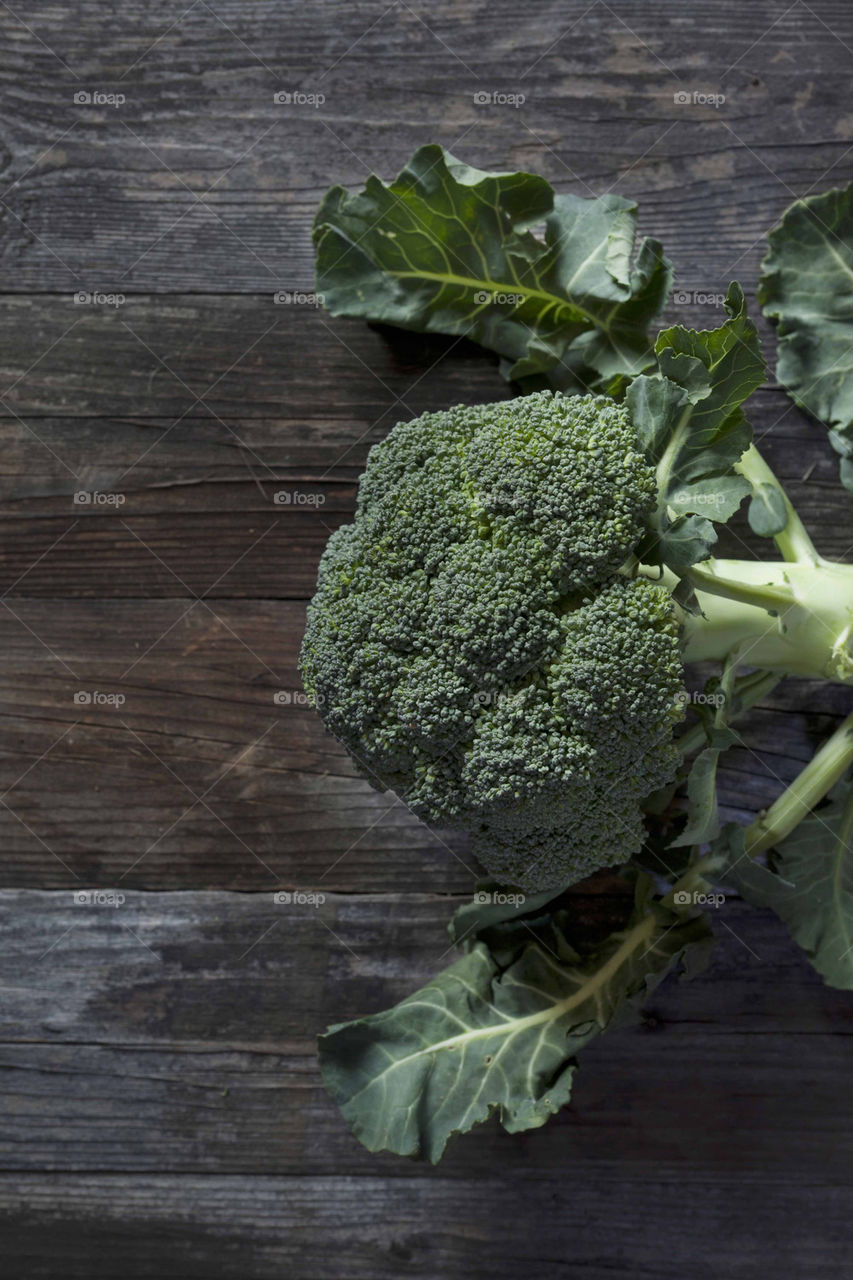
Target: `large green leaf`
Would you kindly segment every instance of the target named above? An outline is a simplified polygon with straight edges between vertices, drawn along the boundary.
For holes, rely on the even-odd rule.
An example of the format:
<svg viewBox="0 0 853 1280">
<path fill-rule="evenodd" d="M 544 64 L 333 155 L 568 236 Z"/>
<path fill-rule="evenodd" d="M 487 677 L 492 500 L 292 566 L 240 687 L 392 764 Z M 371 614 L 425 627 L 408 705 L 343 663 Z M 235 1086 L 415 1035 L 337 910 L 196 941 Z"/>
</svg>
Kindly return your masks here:
<svg viewBox="0 0 853 1280">
<path fill-rule="evenodd" d="M 655 346 L 660 372 L 635 378 L 625 396 L 646 457 L 656 470 L 659 498 L 657 511 L 641 554 L 649 563 L 664 564 L 679 572 L 710 555 L 717 536 L 713 524 L 727 520 L 750 491 L 749 482 L 735 468 L 750 443 L 752 433 L 740 406 L 764 379 L 764 367 L 756 328 L 747 318 L 745 300 L 739 284 L 731 284 L 725 302 L 728 318 L 718 329 L 699 331 L 676 326 L 660 333 Z"/>
<path fill-rule="evenodd" d="M 830 428 L 830 439 L 842 458 L 842 480 L 853 493 L 853 274 L 853 185 L 796 201 L 786 210 L 780 223 L 769 233 L 758 297 L 766 315 L 778 322 L 779 341 L 776 376 L 795 402 Z"/>
<path fill-rule="evenodd" d="M 853 989 L 853 786 L 848 783 L 836 789 L 830 802 L 801 823 L 790 836 L 780 842 L 764 867 L 743 854 L 743 833 L 740 827 L 730 833 L 731 864 L 725 878 L 733 883 L 749 902 L 775 910 L 828 985 L 846 989 Z"/>
<path fill-rule="evenodd" d="M 371 1150 L 383 1149 L 438 1161 L 451 1134 L 465 1132 L 495 1111 L 509 1132 L 539 1127 L 569 1099 L 577 1052 L 608 1026 L 634 1018 L 644 994 L 670 969 L 710 947 L 711 933 L 705 917 L 687 918 L 650 899 L 650 878 L 637 878 L 637 898 L 631 922 L 588 956 L 578 955 L 567 938 L 565 911 L 529 923 L 514 920 L 491 927 L 492 949 L 482 940 L 473 941 L 469 952 L 416 993 L 387 1012 L 332 1027 L 320 1040 L 320 1060 L 324 1081 L 355 1135 Z"/>
<path fill-rule="evenodd" d="M 665 303 L 672 274 L 658 241 L 643 239 L 632 264 L 637 216 L 635 204 L 613 194 L 590 200 L 555 193 L 545 179 L 526 173 L 489 173 L 467 166 L 435 144 L 419 148 L 395 180 L 387 185 L 372 175 L 360 193 L 333 187 L 322 200 L 315 222 L 317 289 L 331 313 L 365 317 L 410 329 L 466 336 L 501 355 L 505 376 L 573 391 L 602 388 L 645 368 L 653 361 L 647 327 Z M 544 240 L 529 229 L 544 221 Z"/>
</svg>

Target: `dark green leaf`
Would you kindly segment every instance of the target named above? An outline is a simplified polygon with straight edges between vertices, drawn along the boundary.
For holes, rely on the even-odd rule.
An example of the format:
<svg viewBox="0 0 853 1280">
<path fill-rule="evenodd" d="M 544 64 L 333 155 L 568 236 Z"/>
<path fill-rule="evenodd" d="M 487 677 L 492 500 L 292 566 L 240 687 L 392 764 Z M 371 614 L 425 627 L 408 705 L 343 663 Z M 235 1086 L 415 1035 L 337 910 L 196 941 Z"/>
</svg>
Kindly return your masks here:
<svg viewBox="0 0 853 1280">
<path fill-rule="evenodd" d="M 677 572 L 709 557 L 717 536 L 713 524 L 727 521 L 750 490 L 750 484 L 734 469 L 751 441 L 751 431 L 740 405 L 763 381 L 764 371 L 757 332 L 748 318 L 741 286 L 732 283 L 726 299 L 727 320 L 716 330 L 698 331 L 675 327 L 660 333 L 656 345 L 660 373 L 636 377 L 625 395 L 642 447 L 658 478 L 659 505 L 640 554 L 648 563 L 665 564 Z"/>
<path fill-rule="evenodd" d="M 660 528 L 641 543 L 639 555 L 649 563 L 663 562 L 678 574 L 698 561 L 708 558 L 717 537 L 713 524 L 704 517 L 695 515 L 677 517 L 673 520 L 663 519 Z"/>
<path fill-rule="evenodd" d="M 841 457 L 849 459 L 853 441 L 853 235 L 853 185 L 796 201 L 787 209 L 781 221 L 768 235 L 768 252 L 763 263 L 758 297 L 766 315 L 778 322 L 779 342 L 776 375 L 794 401 L 832 429 L 829 436 Z M 842 482 L 853 492 L 853 466 L 842 464 Z"/>
<path fill-rule="evenodd" d="M 685 612 L 694 616 L 698 616 L 702 613 L 694 586 L 687 578 L 681 578 L 671 592 L 672 598 Z"/>
<path fill-rule="evenodd" d="M 706 949 L 711 935 L 705 916 L 689 919 L 651 900 L 651 881 L 639 876 L 635 911 L 628 926 L 588 955 L 578 955 L 560 927 L 564 912 L 534 934 L 515 923 L 502 927 L 502 949 L 494 954 L 479 940 L 468 953 L 415 994 L 387 1012 L 330 1028 L 320 1039 L 320 1060 L 325 1083 L 356 1136 L 371 1150 L 383 1149 L 438 1161 L 451 1134 L 464 1132 L 496 1111 L 510 1133 L 539 1126 L 568 1101 L 575 1067 L 574 1055 L 601 1031 L 634 1017 L 644 995 L 666 971 L 679 965 L 697 948 Z"/>
<path fill-rule="evenodd" d="M 652 873 L 671 885 L 686 873 L 694 859 L 692 847 L 671 848 L 667 836 L 651 834 L 648 835 L 641 851 L 632 858 L 630 865 Z"/>
<path fill-rule="evenodd" d="M 467 336 L 500 355 L 505 376 L 573 391 L 608 388 L 648 366 L 653 360 L 647 327 L 664 305 L 672 275 L 658 242 L 644 239 L 632 265 L 637 217 L 634 203 L 612 194 L 589 200 L 570 195 L 555 196 L 546 180 L 527 173 L 487 173 L 465 165 L 435 144 L 419 148 L 397 178 L 387 185 L 372 176 L 361 193 L 332 188 L 322 202 L 313 227 L 317 258 L 317 288 L 332 314 L 355 315 L 416 330 Z M 544 220 L 544 241 L 531 234 L 530 227 Z"/>
</svg>

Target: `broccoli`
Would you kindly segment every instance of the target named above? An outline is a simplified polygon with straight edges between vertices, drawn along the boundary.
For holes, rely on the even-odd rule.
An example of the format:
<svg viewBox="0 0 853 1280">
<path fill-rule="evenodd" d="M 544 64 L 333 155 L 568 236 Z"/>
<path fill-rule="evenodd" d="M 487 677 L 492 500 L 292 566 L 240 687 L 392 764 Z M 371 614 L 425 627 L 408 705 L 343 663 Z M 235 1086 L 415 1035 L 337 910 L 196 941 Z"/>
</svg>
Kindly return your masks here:
<svg viewBox="0 0 853 1280">
<path fill-rule="evenodd" d="M 853 685 L 853 567 L 820 556 L 782 487 L 753 444 L 746 405 L 766 376 L 760 341 L 737 281 L 725 293 L 723 322 L 713 329 L 665 328 L 653 339 L 646 328 L 665 302 L 672 268 L 658 243 L 644 239 L 632 259 L 636 208 L 620 198 L 560 196 L 536 175 L 475 170 L 434 146 L 419 149 L 392 184 L 371 176 L 362 192 L 329 191 L 315 222 L 318 288 L 332 313 L 472 338 L 499 357 L 501 373 L 527 398 L 430 414 L 397 427 L 370 454 L 353 523 L 334 534 L 322 561 L 300 664 L 312 702 L 375 787 L 393 789 L 424 819 L 465 827 L 489 876 L 456 911 L 448 929 L 459 958 L 394 1008 L 332 1025 L 318 1043 L 323 1080 L 354 1134 L 368 1147 L 438 1160 L 450 1138 L 495 1114 L 509 1133 L 539 1127 L 571 1098 L 578 1054 L 600 1033 L 641 1016 L 648 993 L 668 971 L 689 978 L 702 971 L 715 938 L 709 921 L 730 891 L 776 913 L 826 983 L 853 991 L 853 710 L 769 805 L 745 825 L 723 821 L 717 791 L 719 759 L 742 740 L 733 725 L 789 675 Z M 577 896 L 563 890 L 596 868 L 616 865 L 632 900 L 607 932 L 594 927 Z M 750 531 L 774 544 L 777 558 L 719 559 L 719 533 L 747 499 Z M 836 360 L 830 391 L 845 392 Z M 809 295 L 809 316 L 827 300 Z M 720 664 L 709 677 L 695 663 Z M 531 229 L 544 214 L 543 238 Z"/>
<path fill-rule="evenodd" d="M 670 571 L 644 569 L 636 558 L 657 504 L 657 473 L 642 454 L 627 406 L 602 395 L 570 396 L 544 391 L 493 405 L 459 406 L 400 424 L 370 454 L 353 523 L 334 532 L 323 556 L 300 659 L 304 686 L 330 729 L 374 786 L 395 791 L 420 818 L 468 830 L 474 855 L 497 880 L 533 891 L 563 887 L 604 866 L 627 861 L 644 843 L 643 800 L 674 777 L 682 756 L 673 729 L 685 715 L 684 659 L 725 657 L 735 646 L 750 648 L 750 664 L 849 679 L 850 568 L 718 562 L 689 570 L 705 615 L 687 613 L 673 598 L 679 579 Z M 786 612 L 784 628 L 768 619 L 768 609 Z M 797 606 L 795 585 L 807 590 L 808 605 Z"/>
</svg>

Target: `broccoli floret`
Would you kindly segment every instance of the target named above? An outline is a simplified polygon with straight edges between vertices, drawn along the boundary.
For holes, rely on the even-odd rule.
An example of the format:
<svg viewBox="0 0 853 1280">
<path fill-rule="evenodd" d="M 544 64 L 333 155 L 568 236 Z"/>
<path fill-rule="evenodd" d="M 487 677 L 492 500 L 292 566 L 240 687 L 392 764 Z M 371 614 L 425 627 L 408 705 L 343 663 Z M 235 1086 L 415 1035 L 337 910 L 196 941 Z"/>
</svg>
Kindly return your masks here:
<svg viewBox="0 0 853 1280">
<path fill-rule="evenodd" d="M 603 396 L 569 397 L 547 391 L 498 404 L 454 408 L 399 425 L 370 453 L 353 524 L 333 534 L 323 557 L 300 660 L 305 686 L 326 723 L 374 785 L 395 790 L 419 817 L 466 828 L 482 865 L 500 879 L 532 890 L 564 886 L 603 866 L 623 862 L 642 846 L 641 800 L 672 777 L 679 761 L 671 731 L 683 712 L 678 622 L 666 587 L 620 574 L 656 501 L 655 475 L 639 452 L 626 408 Z"/>
</svg>

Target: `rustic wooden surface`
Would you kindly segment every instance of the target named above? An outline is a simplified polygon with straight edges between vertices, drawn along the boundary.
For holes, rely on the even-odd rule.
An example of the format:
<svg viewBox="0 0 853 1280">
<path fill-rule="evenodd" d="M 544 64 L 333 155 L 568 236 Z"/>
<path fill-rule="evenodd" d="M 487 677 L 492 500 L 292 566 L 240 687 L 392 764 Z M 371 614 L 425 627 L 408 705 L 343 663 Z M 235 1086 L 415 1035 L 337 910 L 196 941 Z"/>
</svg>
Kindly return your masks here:
<svg viewBox="0 0 853 1280">
<path fill-rule="evenodd" d="M 849 1271 L 853 1136 L 848 1083 L 853 999 L 823 986 L 772 918 L 730 902 L 715 926 L 721 942 L 710 971 L 692 984 L 661 987 L 640 1027 L 612 1034 L 586 1051 L 574 1103 L 544 1130 L 511 1138 L 488 1125 L 457 1143 L 437 1170 L 362 1151 L 319 1086 L 313 1039 L 330 1022 L 392 1004 L 448 960 L 445 922 L 476 874 L 460 836 L 423 829 L 402 805 L 366 786 L 293 691 L 304 607 L 327 533 L 349 517 L 365 452 L 396 420 L 451 402 L 507 395 L 493 363 L 468 344 L 377 330 L 273 297 L 312 286 L 310 219 L 326 186 L 394 174 L 416 145 L 435 139 L 481 167 L 527 166 L 578 195 L 614 190 L 640 200 L 642 231 L 662 238 L 679 271 L 668 320 L 717 324 L 712 296 L 739 277 L 753 300 L 764 234 L 793 197 L 851 180 L 853 21 L 844 0 L 544 3 L 296 3 L 286 0 L 106 4 L 0 5 L 4 97 L 0 138 L 0 637 L 3 726 L 0 825 L 0 1251 L 11 1280 L 21 1277 L 462 1278 L 834 1278 Z M 721 773 L 726 817 L 746 817 L 773 798 L 847 706 L 835 691 L 790 682 L 761 707 Z M 829 555 L 850 553 L 853 518 L 825 438 L 769 381 L 753 400 L 756 434 Z M 592 923 L 617 907 L 606 878 L 578 896 L 578 910 Z M 320 907 L 276 904 L 274 891 L 299 887 L 326 895 Z M 478 90 L 525 94 L 523 107 L 475 105 Z M 763 550 L 740 521 L 725 544 L 732 555 Z M 280 91 L 324 95 L 320 106 L 275 103 Z M 121 505 L 74 503 L 78 491 L 121 494 Z M 93 291 L 125 297 L 122 305 L 74 302 Z M 125 95 L 123 105 L 74 101 L 95 93 Z M 312 496 L 312 504 L 275 502 L 279 492 Z M 724 94 L 721 105 L 692 101 L 692 94 Z"/>
</svg>

